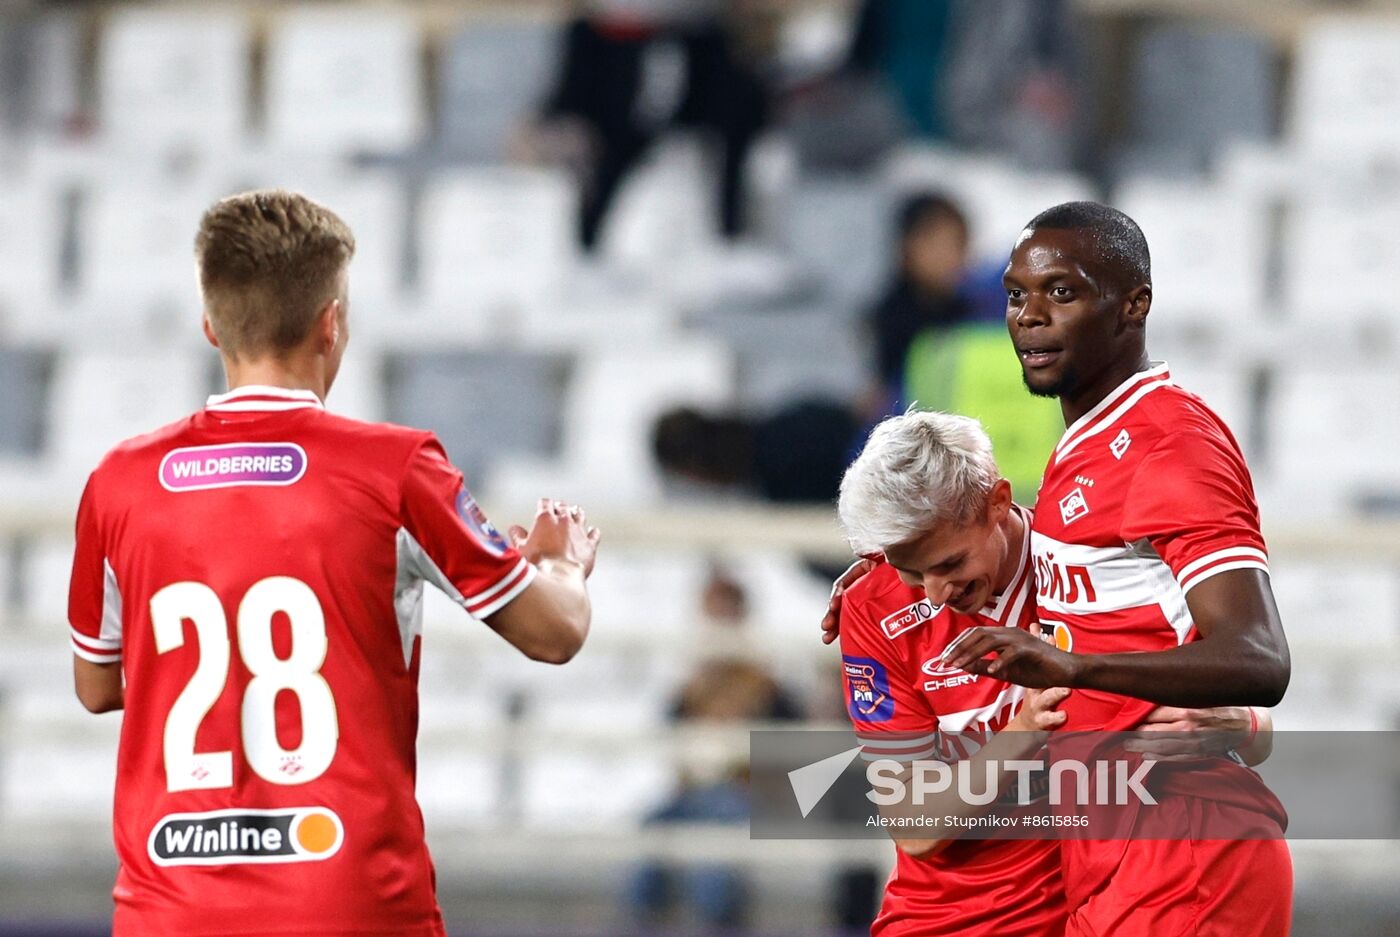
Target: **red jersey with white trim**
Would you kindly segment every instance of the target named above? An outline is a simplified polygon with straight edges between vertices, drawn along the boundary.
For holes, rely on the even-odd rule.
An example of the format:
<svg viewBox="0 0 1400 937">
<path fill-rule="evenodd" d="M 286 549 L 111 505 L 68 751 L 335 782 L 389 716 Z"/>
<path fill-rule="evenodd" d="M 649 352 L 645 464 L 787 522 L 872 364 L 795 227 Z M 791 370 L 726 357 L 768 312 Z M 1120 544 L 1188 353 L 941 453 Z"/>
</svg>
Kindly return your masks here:
<svg viewBox="0 0 1400 937">
<path fill-rule="evenodd" d="M 1158 364 L 1124 382 L 1068 429 L 1050 457 L 1038 497 L 1032 538 L 1040 626 L 1061 648 L 1080 653 L 1159 651 L 1199 638 L 1185 600 L 1190 590 L 1220 572 L 1269 568 L 1250 474 L 1238 444 L 1226 425 L 1203 401 L 1171 382 L 1166 364 Z M 1083 688 L 1072 693 L 1060 708 L 1068 714 L 1066 730 L 1128 730 L 1138 725 L 1155 704 Z"/>
<path fill-rule="evenodd" d="M 79 510 L 69 609 L 74 653 L 91 662 L 122 663 L 126 684 L 114 811 L 117 856 L 116 935 L 440 935 L 444 933 L 414 788 L 422 585 L 430 581 L 482 620 L 527 589 L 536 572 L 486 520 L 432 433 L 329 415 L 310 392 L 246 386 L 213 399 L 195 415 L 114 448 L 90 476 Z"/>
<path fill-rule="evenodd" d="M 959 760 L 970 756 L 1008 723 L 1022 704 L 1024 689 L 995 679 L 939 666 L 944 649 L 967 629 L 981 625 L 1033 628 L 1033 599 L 1028 538 L 1012 585 L 976 616 L 931 604 L 922 590 L 904 584 L 893 567 L 882 563 L 845 593 L 841 613 L 840 642 L 848 711 L 867 760 Z M 900 850 L 872 934 L 878 937 L 926 937 L 972 934 L 1044 937 L 1061 933 L 1065 913 L 1060 874 L 1060 843 L 1049 840 L 960 840 L 929 858 L 913 857 Z M 1030 512 L 1018 507 L 1029 531 Z"/>
</svg>

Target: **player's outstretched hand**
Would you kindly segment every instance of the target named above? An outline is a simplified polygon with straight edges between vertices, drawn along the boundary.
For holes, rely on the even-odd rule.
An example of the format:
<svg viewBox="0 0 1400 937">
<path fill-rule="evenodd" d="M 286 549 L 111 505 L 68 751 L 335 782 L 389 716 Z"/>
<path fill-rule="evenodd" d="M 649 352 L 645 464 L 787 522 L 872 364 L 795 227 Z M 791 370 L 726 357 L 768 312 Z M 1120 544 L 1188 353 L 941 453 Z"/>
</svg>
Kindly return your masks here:
<svg viewBox="0 0 1400 937">
<path fill-rule="evenodd" d="M 586 515 L 581 507 L 552 499 L 541 498 L 538 503 L 536 516 L 529 532 L 517 525 L 511 527 L 509 532 L 514 545 L 526 559 L 535 564 L 548 560 L 560 560 L 581 565 L 586 578 L 592 572 L 601 535 L 598 529 L 587 524 Z"/>
<path fill-rule="evenodd" d="M 1055 708 L 1070 695 L 1071 690 L 1065 687 L 1053 687 L 1044 689 L 1032 689 L 1027 691 L 1022 707 L 1006 728 L 1012 731 L 1049 731 L 1063 726 L 1067 719 L 1067 714 Z"/>
<path fill-rule="evenodd" d="M 877 561 L 866 558 L 859 558 L 833 583 L 827 610 L 821 622 L 823 644 L 829 645 L 838 639 L 840 631 L 840 613 L 845 592 L 860 579 L 876 568 Z"/>
<path fill-rule="evenodd" d="M 945 650 L 940 662 L 945 667 L 965 670 L 970 673 L 990 676 L 1023 686 L 1041 688 L 1074 686 L 1077 682 L 1078 658 L 1019 628 L 981 626 L 966 631 Z"/>
<path fill-rule="evenodd" d="M 1144 723 L 1122 746 L 1127 750 L 1141 752 L 1154 760 L 1183 761 L 1224 754 L 1243 747 L 1250 741 L 1255 724 L 1247 707 L 1221 707 L 1205 709 L 1188 709 L 1161 705 L 1148 714 Z"/>
</svg>

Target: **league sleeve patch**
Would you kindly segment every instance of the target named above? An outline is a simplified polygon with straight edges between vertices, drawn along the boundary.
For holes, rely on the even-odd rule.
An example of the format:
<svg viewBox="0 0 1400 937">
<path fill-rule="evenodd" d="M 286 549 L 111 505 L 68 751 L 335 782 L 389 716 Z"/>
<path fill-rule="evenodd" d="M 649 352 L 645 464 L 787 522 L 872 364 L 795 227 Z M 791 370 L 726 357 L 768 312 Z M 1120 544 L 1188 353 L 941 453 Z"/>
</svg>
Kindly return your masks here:
<svg viewBox="0 0 1400 937">
<path fill-rule="evenodd" d="M 512 546 L 507 539 L 487 518 L 468 490 L 463 486 L 458 495 L 456 501 L 456 511 L 469 531 L 477 541 L 487 552 L 496 557 L 502 557 Z"/>
<path fill-rule="evenodd" d="M 850 717 L 857 722 L 874 723 L 889 721 L 895 714 L 895 703 L 890 691 L 888 676 L 885 667 L 874 659 L 842 655 L 843 670 L 847 691 L 847 701 Z"/>
</svg>

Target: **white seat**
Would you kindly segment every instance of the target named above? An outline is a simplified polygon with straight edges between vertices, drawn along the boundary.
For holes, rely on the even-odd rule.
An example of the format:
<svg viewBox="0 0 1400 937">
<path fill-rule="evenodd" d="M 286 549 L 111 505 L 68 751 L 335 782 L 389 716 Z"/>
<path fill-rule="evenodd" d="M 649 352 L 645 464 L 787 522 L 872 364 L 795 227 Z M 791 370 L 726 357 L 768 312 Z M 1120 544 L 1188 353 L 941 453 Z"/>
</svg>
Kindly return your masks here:
<svg viewBox="0 0 1400 937">
<path fill-rule="evenodd" d="M 1394 118 L 1400 111 L 1400 26 L 1393 20 L 1352 17 L 1315 20 L 1298 41 L 1293 72 L 1291 136 L 1305 150 L 1345 155 L 1361 161 L 1379 153 L 1400 153 L 1400 122 Z"/>
<path fill-rule="evenodd" d="M 661 277 L 681 259 L 712 250 L 719 241 L 716 212 L 715 181 L 705 162 L 705 156 L 699 140 L 684 138 L 662 143 L 626 178 L 607 217 L 600 246 L 604 258 Z"/>
<path fill-rule="evenodd" d="M 35 332 L 43 334 L 51 328 L 52 301 L 59 289 L 62 212 L 61 192 L 42 177 L 27 176 L 0 179 L 0 269 L 6 272 L 0 279 L 0 320 L 7 331 L 23 336 Z"/>
<path fill-rule="evenodd" d="M 1298 196 L 1290 206 L 1284 240 L 1283 289 L 1293 319 L 1332 326 L 1348 321 L 1367 320 L 1388 321 L 1394 318 L 1392 304 L 1385 290 L 1376 288 L 1377 271 L 1400 269 L 1400 241 L 1394 234 L 1400 227 L 1400 196 L 1363 190 L 1317 191 Z"/>
<path fill-rule="evenodd" d="M 249 79 L 249 23 L 234 8 L 219 10 L 117 9 L 107 18 L 100 47 L 98 83 L 102 128 L 113 146 L 150 151 L 168 145 L 216 150 L 238 145 L 245 129 Z"/>
<path fill-rule="evenodd" d="M 447 320 L 472 330 L 493 317 L 509 320 L 526 309 L 557 298 L 559 286 L 578 256 L 573 233 L 577 197 L 572 182 L 563 173 L 528 169 L 483 169 L 452 172 L 436 177 L 425 189 L 420 206 L 420 287 L 425 302 Z"/>
<path fill-rule="evenodd" d="M 1376 441 L 1390 438 L 1400 421 L 1400 375 L 1392 368 L 1354 366 L 1344 370 L 1291 367 L 1274 371 L 1275 385 L 1270 404 L 1268 428 L 1272 491 L 1291 519 L 1336 513 L 1356 507 L 1357 499 L 1371 492 L 1400 490 L 1400 451 Z"/>
<path fill-rule="evenodd" d="M 153 430 L 202 407 L 208 392 L 211 369 L 208 354 L 170 350 L 137 354 L 110 352 L 74 352 L 61 356 L 56 365 L 48 422 L 49 454 L 62 469 L 84 473 L 91 471 L 110 448 L 124 439 Z"/>
<path fill-rule="evenodd" d="M 1366 563 L 1362 557 L 1325 561 L 1303 561 L 1288 557 L 1270 561 L 1272 586 L 1280 614 L 1291 643 L 1301 647 L 1325 647 L 1345 666 L 1351 659 L 1351 652 L 1380 655 L 1400 653 L 1400 579 L 1393 568 L 1380 562 Z M 1308 666 L 1301 659 L 1294 666 Z"/>
<path fill-rule="evenodd" d="M 169 317 L 184 314 L 190 324 L 197 324 L 200 304 L 197 272 L 193 254 L 193 243 L 202 214 L 223 192 L 216 186 L 204 184 L 165 186 L 153 179 L 120 181 L 93 179 L 87 184 L 78 229 L 79 300 L 87 313 L 101 320 L 124 320 L 145 325 L 155 316 Z"/>
<path fill-rule="evenodd" d="M 67 623 L 69 586 L 74 550 L 73 536 L 67 533 L 34 537 L 27 542 L 23 551 L 20 572 L 20 588 L 19 619 L 21 623 L 54 635 L 55 648 L 62 647 L 61 632 L 53 630 L 55 623 Z"/>
<path fill-rule="evenodd" d="M 346 154 L 358 151 L 399 152 L 417 143 L 426 129 L 426 109 L 420 91 L 420 38 L 416 18 L 405 10 L 307 7 L 292 10 L 277 19 L 268 43 L 266 71 L 266 139 L 275 149 Z"/>
<path fill-rule="evenodd" d="M 519 800 L 524 809 L 523 821 L 527 827 L 543 830 L 617 829 L 618 824 L 636 824 L 660 806 L 675 784 L 675 772 L 661 758 L 646 755 L 558 751 L 529 757 L 523 762 Z"/>
<path fill-rule="evenodd" d="M 679 337 L 664 344 L 639 344 L 630 347 L 625 336 L 620 336 L 616 348 L 589 353 L 577 363 L 563 418 L 565 461 L 582 469 L 584 489 L 606 491 L 612 504 L 630 498 L 653 502 L 660 494 L 660 477 L 652 456 L 651 437 L 654 422 L 661 413 L 674 406 L 724 407 L 734 398 L 734 352 L 720 343 L 699 337 Z"/>
<path fill-rule="evenodd" d="M 609 551 L 608 562 L 599 564 L 589 582 L 589 592 L 595 618 L 611 634 L 667 633 L 679 636 L 697 619 L 706 572 L 704 560 L 697 554 L 674 551 L 640 551 L 619 549 Z"/>
<path fill-rule="evenodd" d="M 1151 249 L 1154 322 L 1168 317 L 1175 322 L 1221 327 L 1235 326 L 1257 320 L 1263 310 L 1268 218 L 1264 206 L 1242 193 L 1188 183 L 1137 178 L 1119 187 L 1114 203 L 1140 225 Z"/>
</svg>

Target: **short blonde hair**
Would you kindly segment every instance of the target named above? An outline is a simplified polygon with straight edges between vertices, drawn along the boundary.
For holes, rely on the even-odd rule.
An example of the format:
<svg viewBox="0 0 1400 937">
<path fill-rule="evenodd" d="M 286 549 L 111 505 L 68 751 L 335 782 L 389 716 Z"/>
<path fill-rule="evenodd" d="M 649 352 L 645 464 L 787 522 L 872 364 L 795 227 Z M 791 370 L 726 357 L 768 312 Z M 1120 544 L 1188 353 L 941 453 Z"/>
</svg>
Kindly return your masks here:
<svg viewBox="0 0 1400 937">
<path fill-rule="evenodd" d="M 977 420 L 947 413 L 911 411 L 882 421 L 872 432 L 864 448 L 846 472 L 841 483 L 838 507 L 839 518 L 852 548 L 859 554 L 877 553 L 912 540 L 947 520 L 970 521 L 986 508 L 988 498 L 1000 477 L 988 436 Z"/>
<path fill-rule="evenodd" d="M 254 190 L 220 200 L 203 214 L 194 244 L 205 311 L 223 351 L 230 356 L 277 354 L 293 349 L 306 337 L 319 311 L 339 293 L 342 274 L 355 251 L 354 237 L 346 223 L 329 209 L 297 193 L 281 190 Z"/>
</svg>

